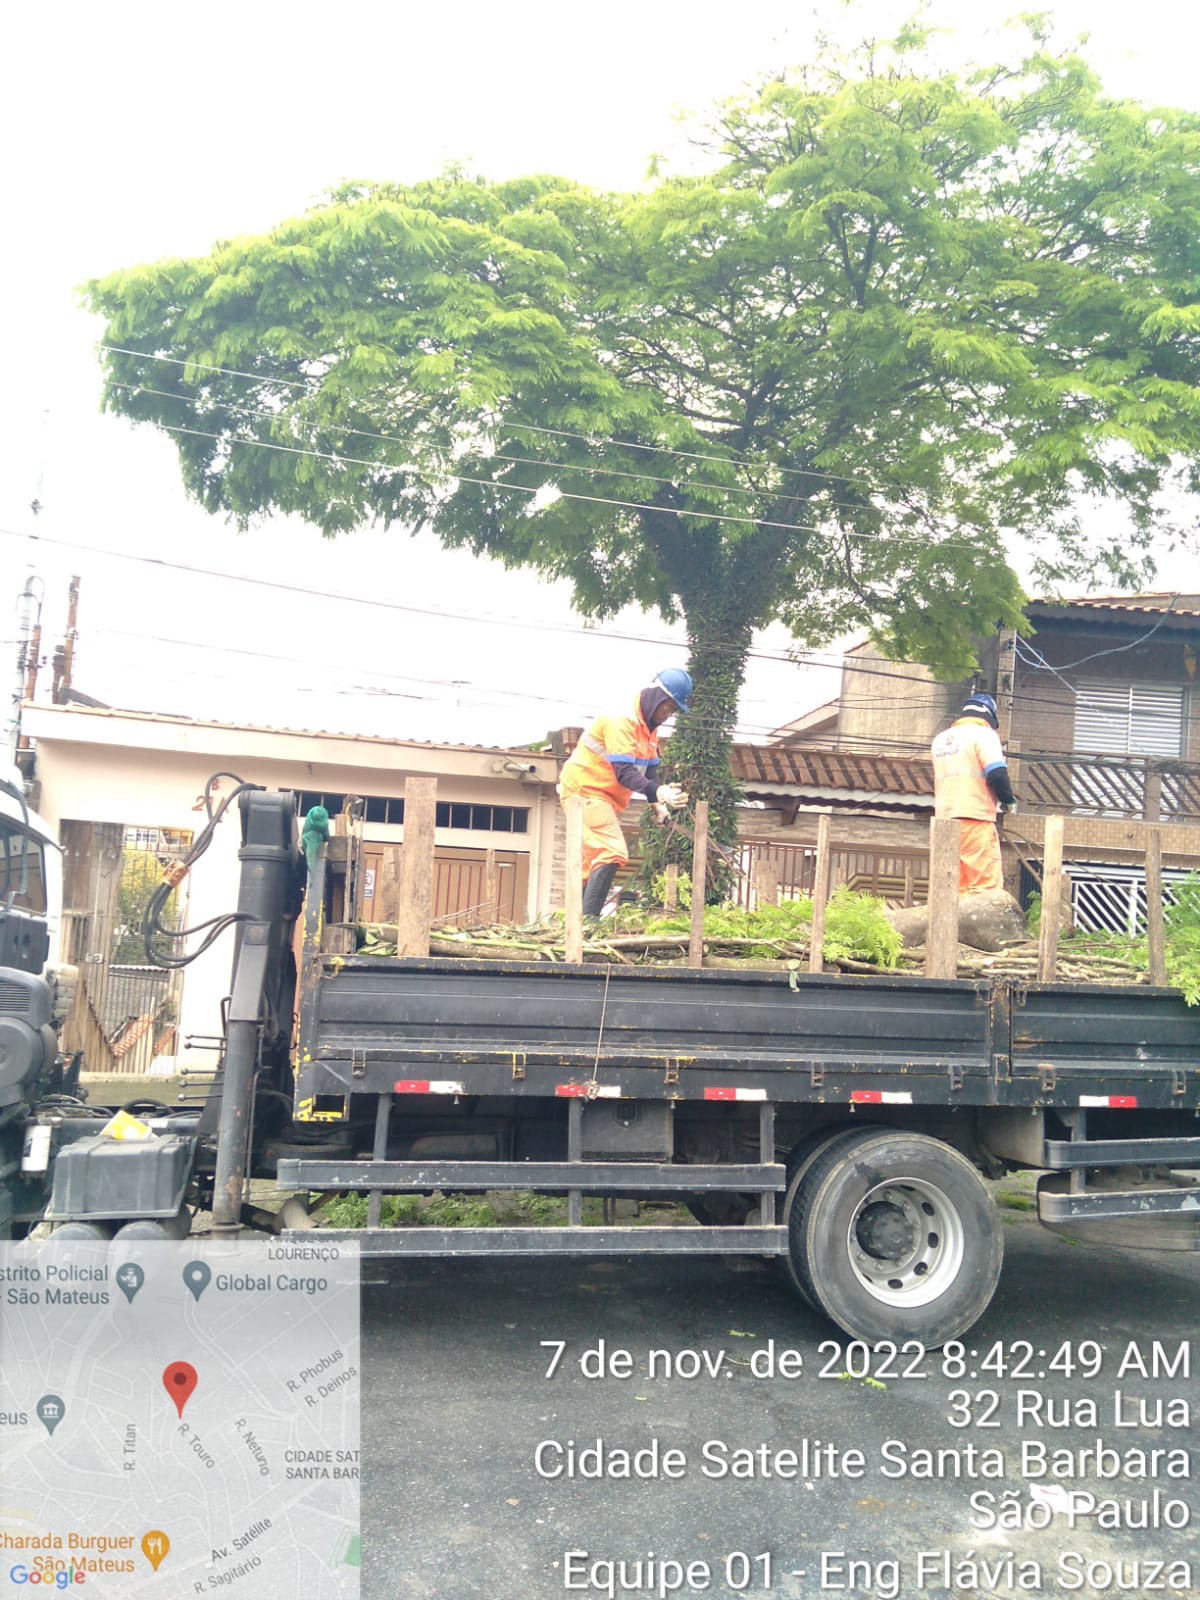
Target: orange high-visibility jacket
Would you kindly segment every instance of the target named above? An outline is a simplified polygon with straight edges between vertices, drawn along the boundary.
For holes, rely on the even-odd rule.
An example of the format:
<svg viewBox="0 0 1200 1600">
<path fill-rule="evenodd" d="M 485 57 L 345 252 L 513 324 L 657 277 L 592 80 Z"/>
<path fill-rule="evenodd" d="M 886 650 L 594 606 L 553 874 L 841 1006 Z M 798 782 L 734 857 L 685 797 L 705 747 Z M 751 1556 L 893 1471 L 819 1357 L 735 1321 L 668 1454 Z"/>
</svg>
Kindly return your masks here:
<svg viewBox="0 0 1200 1600">
<path fill-rule="evenodd" d="M 635 697 L 632 715 L 603 714 L 593 721 L 562 770 L 559 787 L 561 795 L 596 795 L 606 797 L 617 811 L 625 809 L 633 793 L 645 794 L 651 800 L 656 793 L 659 762 L 658 734 L 647 726 L 641 714 L 640 693 Z"/>
<path fill-rule="evenodd" d="M 935 813 L 936 817 L 994 821 L 997 813 L 997 797 L 987 782 L 987 775 L 1007 767 L 998 733 L 983 720 L 969 717 L 957 720 L 934 739 L 932 746 L 935 789 Z"/>
</svg>

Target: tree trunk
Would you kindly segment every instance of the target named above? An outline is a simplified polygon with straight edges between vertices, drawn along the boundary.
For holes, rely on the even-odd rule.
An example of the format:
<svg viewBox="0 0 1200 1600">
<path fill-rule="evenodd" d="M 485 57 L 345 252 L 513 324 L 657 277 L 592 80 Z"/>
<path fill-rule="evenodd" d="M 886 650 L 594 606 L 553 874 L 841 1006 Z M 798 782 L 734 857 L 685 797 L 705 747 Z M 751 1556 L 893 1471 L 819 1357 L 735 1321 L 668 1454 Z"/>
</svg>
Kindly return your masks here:
<svg viewBox="0 0 1200 1600">
<path fill-rule="evenodd" d="M 708 800 L 710 812 L 706 901 L 714 904 L 725 898 L 733 885 L 739 789 L 730 772 L 730 746 L 752 633 L 750 625 L 737 625 L 689 606 L 687 616 L 690 655 L 688 669 L 693 679 L 694 693 L 690 712 L 680 716 L 664 753 L 664 772 L 687 789 L 691 801 Z M 649 817 L 643 835 L 644 876 L 648 882 L 662 872 L 667 862 L 678 862 L 681 871 L 692 872 L 692 834 L 688 813 L 677 813 L 665 830 Z"/>
</svg>

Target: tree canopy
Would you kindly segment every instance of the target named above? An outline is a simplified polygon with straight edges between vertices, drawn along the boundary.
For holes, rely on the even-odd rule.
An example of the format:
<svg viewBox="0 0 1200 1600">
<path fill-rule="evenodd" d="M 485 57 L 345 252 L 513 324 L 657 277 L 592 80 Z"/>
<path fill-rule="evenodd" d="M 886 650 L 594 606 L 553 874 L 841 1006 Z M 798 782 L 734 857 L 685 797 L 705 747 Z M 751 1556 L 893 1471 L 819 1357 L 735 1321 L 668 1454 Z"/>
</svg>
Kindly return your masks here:
<svg viewBox="0 0 1200 1600">
<path fill-rule="evenodd" d="M 976 637 L 1021 620 L 1014 541 L 1028 540 L 1040 582 L 1137 581 L 1164 522 L 1163 493 L 1200 487 L 1200 117 L 1110 99 L 1083 60 L 1030 33 L 1009 62 L 954 75 L 931 68 L 925 39 L 912 28 L 890 44 L 822 58 L 720 108 L 707 135 L 707 171 L 656 177 L 639 193 L 604 193 L 546 174 L 499 183 L 453 171 L 419 184 L 353 184 L 267 234 L 219 243 L 204 259 L 164 261 L 114 273 L 87 286 L 88 303 L 103 316 L 107 407 L 174 433 L 187 489 L 207 508 L 247 524 L 264 512 L 295 512 L 332 536 L 371 520 L 433 531 L 444 542 L 571 581 L 579 609 L 600 618 L 631 602 L 686 620 L 698 696 L 672 747 L 693 790 L 729 800 L 726 744 L 753 630 L 780 619 L 806 647 L 864 626 L 893 654 L 956 677 L 972 670 Z M 1119 536 L 1097 541 L 1089 512 L 1102 497 L 1126 508 Z"/>
</svg>

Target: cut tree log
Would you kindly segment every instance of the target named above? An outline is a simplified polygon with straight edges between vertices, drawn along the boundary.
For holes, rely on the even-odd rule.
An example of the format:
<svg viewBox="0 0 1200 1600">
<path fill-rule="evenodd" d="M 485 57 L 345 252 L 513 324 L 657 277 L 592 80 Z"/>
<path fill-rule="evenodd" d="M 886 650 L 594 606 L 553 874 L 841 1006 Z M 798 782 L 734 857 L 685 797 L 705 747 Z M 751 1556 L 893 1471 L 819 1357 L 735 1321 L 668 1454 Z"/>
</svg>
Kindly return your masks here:
<svg viewBox="0 0 1200 1600">
<path fill-rule="evenodd" d="M 1028 939 L 1025 917 L 1015 899 L 1004 891 L 978 891 L 960 895 L 958 906 L 958 942 L 977 950 L 998 951 Z M 908 947 L 926 943 L 928 929 L 928 906 L 890 909 L 885 915 Z"/>
</svg>

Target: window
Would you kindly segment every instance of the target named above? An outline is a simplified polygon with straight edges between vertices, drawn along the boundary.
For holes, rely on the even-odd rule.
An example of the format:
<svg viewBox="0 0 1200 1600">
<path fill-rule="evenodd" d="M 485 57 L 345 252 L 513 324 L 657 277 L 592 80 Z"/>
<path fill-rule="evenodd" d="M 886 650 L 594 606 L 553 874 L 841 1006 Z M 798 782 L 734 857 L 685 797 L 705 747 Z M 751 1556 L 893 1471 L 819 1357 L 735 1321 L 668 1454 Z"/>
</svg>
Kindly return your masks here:
<svg viewBox="0 0 1200 1600">
<path fill-rule="evenodd" d="M 402 797 L 373 797 L 366 797 L 365 806 L 365 819 L 368 822 L 394 825 L 403 824 L 405 803 Z"/>
<path fill-rule="evenodd" d="M 529 808 L 454 802 L 438 802 L 436 810 L 436 827 L 460 830 L 523 834 L 528 832 Z M 378 824 L 399 825 L 404 823 L 405 805 L 403 797 L 369 796 L 365 800 L 365 822 Z M 342 815 L 346 798 L 344 794 L 301 791 L 296 794 L 298 814 L 303 817 L 312 806 L 323 805 L 331 817 Z"/>
<path fill-rule="evenodd" d="M 303 818 L 313 806 L 324 806 L 331 818 L 340 815 L 344 808 L 345 794 L 330 794 L 308 791 L 296 791 L 297 813 Z"/>
<path fill-rule="evenodd" d="M 437 804 L 436 823 L 438 827 L 475 831 L 514 833 L 526 833 L 528 829 L 529 808 L 441 802 Z"/>
<path fill-rule="evenodd" d="M 1080 679 L 1076 687 L 1074 751 L 1120 756 L 1179 757 L 1183 749 L 1183 687 L 1146 684 L 1123 684 L 1101 679 Z"/>
<path fill-rule="evenodd" d="M 45 914 L 47 910 L 43 845 L 27 833 L 16 822 L 0 819 L 0 905 L 10 903 L 16 908 L 36 914 Z"/>
</svg>

